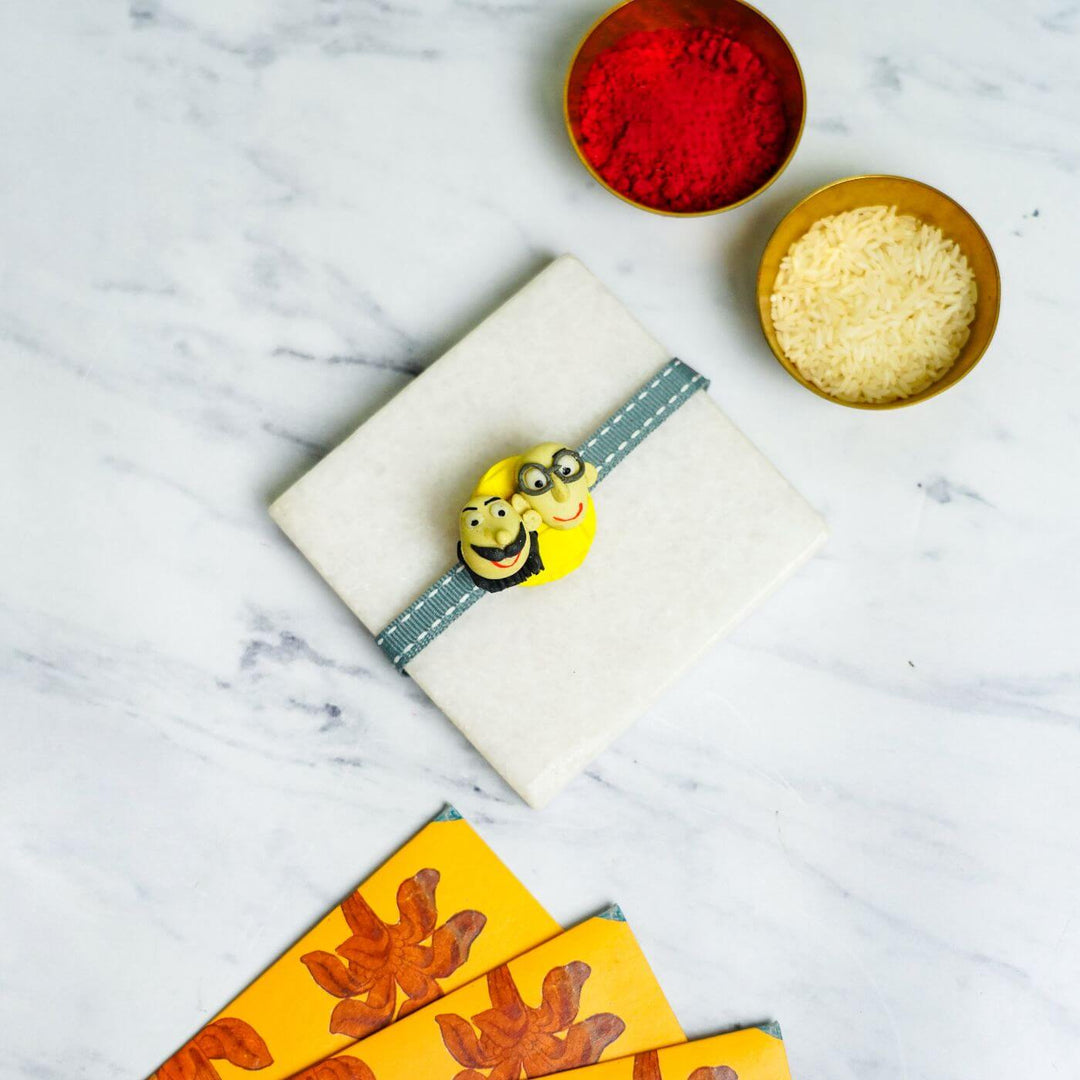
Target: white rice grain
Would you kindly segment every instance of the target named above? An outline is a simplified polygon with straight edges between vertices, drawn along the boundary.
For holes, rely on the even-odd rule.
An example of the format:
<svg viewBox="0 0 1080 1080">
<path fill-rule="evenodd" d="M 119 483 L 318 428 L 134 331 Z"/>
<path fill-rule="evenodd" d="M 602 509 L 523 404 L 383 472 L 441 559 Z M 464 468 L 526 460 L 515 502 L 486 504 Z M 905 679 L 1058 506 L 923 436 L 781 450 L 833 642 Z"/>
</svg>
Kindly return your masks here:
<svg viewBox="0 0 1080 1080">
<path fill-rule="evenodd" d="M 772 322 L 785 355 L 808 381 L 833 397 L 852 402 L 883 403 L 912 396 L 934 383 L 951 367 L 968 339 L 977 301 L 976 279 L 960 247 L 938 228 L 888 206 L 869 206 L 819 219 L 787 252 L 780 265 L 771 298 Z"/>
</svg>

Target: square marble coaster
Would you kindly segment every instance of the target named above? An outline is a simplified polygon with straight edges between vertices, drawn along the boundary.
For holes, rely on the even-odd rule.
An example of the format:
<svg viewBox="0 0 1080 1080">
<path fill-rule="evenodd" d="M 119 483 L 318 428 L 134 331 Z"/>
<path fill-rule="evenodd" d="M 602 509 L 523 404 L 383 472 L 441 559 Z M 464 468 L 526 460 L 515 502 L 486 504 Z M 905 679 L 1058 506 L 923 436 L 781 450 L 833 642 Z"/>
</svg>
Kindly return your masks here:
<svg viewBox="0 0 1080 1080">
<path fill-rule="evenodd" d="M 527 802 L 543 805 L 627 727 L 680 673 L 823 542 L 825 524 L 703 392 L 699 392 L 620 464 L 596 492 L 598 532 L 583 567 L 559 582 L 486 596 L 413 660 L 407 672 Z M 488 465 L 547 439 L 578 445 L 671 356 L 578 260 L 560 257 L 408 386 L 278 499 L 269 510 L 278 524 L 374 635 L 455 562 L 459 509 Z"/>
</svg>

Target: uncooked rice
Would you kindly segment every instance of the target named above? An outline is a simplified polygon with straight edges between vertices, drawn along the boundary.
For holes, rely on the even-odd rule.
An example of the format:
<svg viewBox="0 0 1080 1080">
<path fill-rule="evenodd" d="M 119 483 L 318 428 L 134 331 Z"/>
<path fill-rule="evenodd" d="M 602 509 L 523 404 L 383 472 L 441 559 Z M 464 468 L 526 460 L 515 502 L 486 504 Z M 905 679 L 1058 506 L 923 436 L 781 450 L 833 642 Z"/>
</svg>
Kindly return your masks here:
<svg viewBox="0 0 1080 1080">
<path fill-rule="evenodd" d="M 918 394 L 948 371 L 968 339 L 978 297 L 975 278 L 964 253 L 936 227 L 890 207 L 877 204 L 821 218 L 791 247 L 781 261 L 771 298 L 772 322 L 784 354 L 806 379 L 831 396 L 850 402 L 885 403 Z"/>
</svg>

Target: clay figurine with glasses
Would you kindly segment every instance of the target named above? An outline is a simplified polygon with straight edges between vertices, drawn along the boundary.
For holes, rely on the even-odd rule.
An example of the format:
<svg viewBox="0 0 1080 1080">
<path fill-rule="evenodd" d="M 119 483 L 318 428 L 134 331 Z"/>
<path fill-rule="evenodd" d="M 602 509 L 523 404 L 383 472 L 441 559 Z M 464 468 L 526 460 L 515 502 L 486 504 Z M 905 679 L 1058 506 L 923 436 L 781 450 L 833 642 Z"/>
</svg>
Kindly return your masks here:
<svg viewBox="0 0 1080 1080">
<path fill-rule="evenodd" d="M 487 472 L 460 513 L 458 554 L 475 586 L 492 593 L 520 584 L 538 584 L 569 574 L 585 558 L 595 530 L 595 517 L 588 489 L 596 483 L 597 469 L 574 450 L 559 443 L 541 443 L 520 456 L 501 461 Z M 541 557 L 541 543 L 547 557 Z"/>
<path fill-rule="evenodd" d="M 520 457 L 517 473 L 517 491 L 511 496 L 511 503 L 520 514 L 529 509 L 535 510 L 549 528 L 565 530 L 574 528 L 582 522 L 589 499 L 589 490 L 597 481 L 597 469 L 592 463 L 584 461 L 577 452 L 558 443 L 544 443 L 532 448 Z"/>
</svg>

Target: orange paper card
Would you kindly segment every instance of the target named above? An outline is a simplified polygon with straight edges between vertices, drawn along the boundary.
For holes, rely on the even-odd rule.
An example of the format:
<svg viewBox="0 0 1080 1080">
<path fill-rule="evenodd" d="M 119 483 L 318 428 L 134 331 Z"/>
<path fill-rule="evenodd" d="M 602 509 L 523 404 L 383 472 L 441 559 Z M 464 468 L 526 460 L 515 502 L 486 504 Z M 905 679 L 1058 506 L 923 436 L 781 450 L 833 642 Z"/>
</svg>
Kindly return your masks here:
<svg viewBox="0 0 1080 1080">
<path fill-rule="evenodd" d="M 431 1003 L 440 997 L 559 933 L 559 927 L 457 812 L 448 807 L 347 897 L 156 1071 L 151 1080 L 241 1080 L 257 1069 L 259 1080 L 281 1080 Z"/>
<path fill-rule="evenodd" d="M 684 1036 L 635 938 L 617 908 L 612 908 L 500 967 L 349 1050 L 304 1071 L 296 1080 L 517 1080 L 522 1076 L 537 1077 L 683 1040 Z"/>
<path fill-rule="evenodd" d="M 779 1025 L 771 1023 L 761 1027 L 748 1029 L 647 1052 L 581 1069 L 574 1069 L 560 1076 L 560 1080 L 791 1080 Z"/>
</svg>

